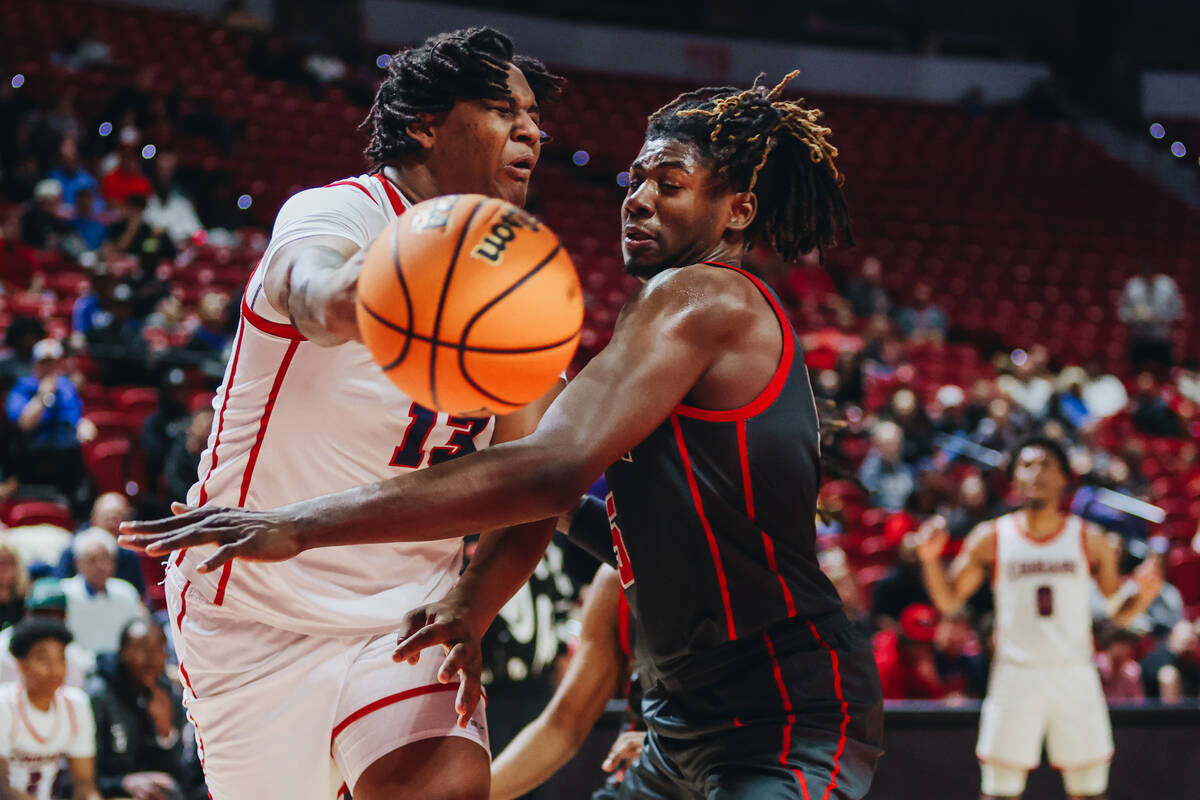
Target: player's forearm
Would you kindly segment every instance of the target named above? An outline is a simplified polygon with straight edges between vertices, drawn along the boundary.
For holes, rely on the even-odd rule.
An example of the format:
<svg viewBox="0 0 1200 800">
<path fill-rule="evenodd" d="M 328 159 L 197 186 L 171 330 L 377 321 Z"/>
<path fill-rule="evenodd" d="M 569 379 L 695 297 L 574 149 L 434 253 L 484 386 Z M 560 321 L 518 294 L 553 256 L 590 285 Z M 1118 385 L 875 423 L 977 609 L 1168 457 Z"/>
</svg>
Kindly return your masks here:
<svg viewBox="0 0 1200 800">
<path fill-rule="evenodd" d="M 347 258 L 346 254 L 330 247 L 315 245 L 301 249 L 286 266 L 286 276 L 279 300 L 293 324 L 306 338 L 319 345 L 332 346 L 352 340 L 360 340 L 355 309 L 357 280 L 361 269 L 363 251 Z"/>
<path fill-rule="evenodd" d="M 577 751 L 586 735 L 586 730 L 581 733 L 573 727 L 556 724 L 556 716 L 549 707 L 518 734 L 493 763 L 490 800 L 511 800 L 527 793 L 541 785 L 570 760 Z"/>
<path fill-rule="evenodd" d="M 922 563 L 922 567 L 925 585 L 930 598 L 940 613 L 944 615 L 956 613 L 961 607 L 963 602 L 957 595 L 949 581 L 944 568 L 939 560 L 930 560 Z"/>
<path fill-rule="evenodd" d="M 539 562 L 554 532 L 554 518 L 508 528 L 483 535 L 469 565 L 452 592 L 469 609 L 476 635 L 481 637 L 504 605 L 529 578 Z"/>
<path fill-rule="evenodd" d="M 587 485 L 580 465 L 560 448 L 549 443 L 532 443 L 530 438 L 496 446 L 469 456 L 374 484 L 300 502 L 280 510 L 295 525 L 295 536 L 301 550 L 318 547 L 373 543 L 423 541 L 460 537 L 481 531 L 490 531 L 554 517 L 572 505 Z"/>
</svg>

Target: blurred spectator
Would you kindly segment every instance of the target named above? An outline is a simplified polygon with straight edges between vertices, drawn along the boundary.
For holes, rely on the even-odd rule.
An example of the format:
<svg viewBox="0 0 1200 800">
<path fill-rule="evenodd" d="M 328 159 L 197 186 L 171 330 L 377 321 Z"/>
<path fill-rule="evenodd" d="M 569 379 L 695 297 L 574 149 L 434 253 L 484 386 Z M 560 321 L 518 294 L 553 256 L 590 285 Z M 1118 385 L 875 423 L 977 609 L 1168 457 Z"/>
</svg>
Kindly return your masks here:
<svg viewBox="0 0 1200 800">
<path fill-rule="evenodd" d="M 44 339 L 36 344 L 33 350 L 33 374 L 19 379 L 8 395 L 7 404 L 8 417 L 21 431 L 18 477 L 24 483 L 53 485 L 69 497 L 77 496 L 84 478 L 81 444 L 89 441 L 96 436 L 96 427 L 83 416 L 83 405 L 75 386 L 65 375 L 64 353 L 62 345 L 54 339 Z"/>
<path fill-rule="evenodd" d="M 1134 395 L 1131 399 L 1131 416 L 1135 429 L 1144 434 L 1155 436 L 1180 436 L 1184 433 L 1179 417 L 1172 409 L 1160 390 L 1153 374 L 1146 370 L 1137 375 Z"/>
<path fill-rule="evenodd" d="M 101 261 L 96 267 L 86 289 L 76 299 L 72 308 L 72 333 L 84 336 L 84 343 L 72 342 L 73 348 L 82 349 L 86 344 L 86 337 L 96 328 L 106 325 L 111 317 L 106 307 L 114 286 L 113 277 L 106 262 Z"/>
<path fill-rule="evenodd" d="M 158 388 L 159 405 L 145 421 L 141 434 L 140 441 L 146 456 L 146 472 L 147 484 L 154 493 L 158 492 L 168 452 L 175 440 L 183 436 L 189 420 L 188 413 L 189 389 L 185 375 L 181 369 L 176 368 L 168 371 Z"/>
<path fill-rule="evenodd" d="M 1114 595 L 1107 599 L 1107 608 L 1112 610 L 1110 621 L 1119 628 L 1128 630 L 1137 635 L 1151 634 L 1162 635 L 1168 633 L 1183 616 L 1184 608 L 1183 598 L 1177 587 L 1168 582 L 1165 574 L 1164 554 L 1169 543 L 1163 538 L 1155 537 L 1149 541 L 1149 551 L 1144 560 L 1133 571 L 1131 580 L 1126 581 Z M 1138 613 L 1135 606 L 1135 598 L 1143 591 L 1150 592 L 1154 598 L 1148 608 Z"/>
<path fill-rule="evenodd" d="M 938 673 L 934 643 L 938 624 L 938 613 L 932 606 L 923 603 L 910 605 L 901 612 L 898 630 L 877 633 L 873 642 L 884 699 L 940 699 L 947 693 Z"/>
<path fill-rule="evenodd" d="M 26 618 L 50 619 L 61 623 L 65 621 L 67 610 L 67 599 L 57 578 L 45 577 L 32 582 L 25 600 Z M 86 677 L 94 667 L 94 656 L 83 649 L 74 641 L 66 646 L 66 670 L 65 685 L 83 689 Z M 0 632 L 0 683 L 8 683 L 18 680 L 20 676 L 16 661 L 10 653 L 12 627 Z"/>
<path fill-rule="evenodd" d="M 140 336 L 142 325 L 133 315 L 133 291 L 126 282 L 115 285 L 107 304 L 108 309 L 102 323 L 93 328 L 86 336 L 88 352 L 99 364 L 102 382 L 107 385 L 145 384 L 148 380 L 148 350 L 146 341 Z"/>
<path fill-rule="evenodd" d="M 28 288 L 38 269 L 37 250 L 24 243 L 21 235 L 22 213 L 19 209 L 14 209 L 4 217 L 3 224 L 0 228 L 0 293 L 16 292 Z"/>
<path fill-rule="evenodd" d="M 6 542 L 0 540 L 0 629 L 8 628 L 20 621 L 25 616 L 25 606 L 29 583 L 28 575 L 19 551 Z"/>
<path fill-rule="evenodd" d="M 1153 262 L 1143 260 L 1139 273 L 1125 284 L 1118 307 L 1118 316 L 1130 329 L 1130 360 L 1135 369 L 1141 369 L 1150 365 L 1173 366 L 1174 358 L 1170 337 L 1172 324 L 1180 320 L 1184 313 L 1183 301 L 1176 283 L 1169 275 L 1155 273 Z"/>
<path fill-rule="evenodd" d="M 0 692 L 0 729 L 8 733 L 0 739 L 0 758 L 4 763 L 1 772 L 15 797 L 22 797 L 32 786 L 38 798 L 50 798 L 48 789 L 37 790 L 37 786 L 54 787 L 61 765 L 66 761 L 72 784 L 72 797 L 76 800 L 100 800 L 94 784 L 95 725 L 90 704 L 83 691 L 65 684 L 65 649 L 72 637 L 62 623 L 48 619 L 27 619 L 13 629 L 10 650 L 17 663 L 21 678 L 12 690 Z"/>
<path fill-rule="evenodd" d="M 95 654 L 114 651 L 118 648 L 120 632 L 129 621 L 146 614 L 137 591 L 127 582 L 114 577 L 118 545 L 111 533 L 99 528 L 90 528 L 77 534 L 73 544 L 75 562 L 80 574 L 60 581 L 67 598 L 67 625 L 81 647 Z"/>
<path fill-rule="evenodd" d="M 1123 382 L 1114 375 L 1104 373 L 1098 363 L 1092 362 L 1084 366 L 1088 377 L 1083 387 L 1082 398 L 1089 412 L 1097 418 L 1105 419 L 1123 411 L 1128 404 L 1128 396 Z"/>
<path fill-rule="evenodd" d="M 872 505 L 891 510 L 902 510 L 916 487 L 916 477 L 913 468 L 903 461 L 904 433 L 897 423 L 884 421 L 877 424 L 872 434 L 872 448 L 863 460 L 858 473 L 859 481 L 869 491 Z"/>
<path fill-rule="evenodd" d="M 947 520 L 947 529 L 953 539 L 964 539 L 975 526 L 996 516 L 1000 510 L 992 501 L 987 483 L 978 472 L 972 471 L 963 477 L 958 487 L 957 501 L 949 512 L 945 515 Z"/>
<path fill-rule="evenodd" d="M 107 492 L 98 496 L 92 506 L 88 527 L 102 529 L 114 536 L 118 536 L 120 523 L 132 518 L 132 508 L 127 498 L 122 494 L 115 492 Z M 145 593 L 145 579 L 142 571 L 140 558 L 137 553 L 123 548 L 117 548 L 115 577 L 132 585 L 140 595 Z M 68 547 L 63 552 L 54 569 L 54 576 L 61 579 L 75 576 L 77 572 L 73 547 Z"/>
<path fill-rule="evenodd" d="M 870 256 L 861 261 L 858 277 L 852 278 L 847 287 L 847 297 L 854 314 L 859 317 L 872 317 L 878 315 L 887 315 L 891 310 L 891 301 L 881 284 L 882 280 L 882 264 L 878 258 Z"/>
<path fill-rule="evenodd" d="M 202 226 L 193 204 L 176 178 L 179 159 L 175 152 L 160 152 L 154 160 L 153 190 L 149 197 L 145 211 L 145 220 L 153 229 L 164 231 L 174 243 L 181 244 L 192 237 Z"/>
<path fill-rule="evenodd" d="M 916 342 L 943 342 L 949 325 L 945 311 L 932 303 L 933 291 L 929 283 L 923 281 L 917 283 L 913 289 L 913 305 L 899 310 L 896 315 L 897 324 L 905 337 Z"/>
<path fill-rule="evenodd" d="M 68 205 L 75 205 L 77 193 L 82 189 L 95 190 L 99 188 L 96 180 L 84 167 L 79 156 L 77 140 L 73 137 L 64 137 L 59 148 L 57 164 L 49 173 L 48 177 L 57 181 L 60 185 L 62 194 L 61 201 Z"/>
<path fill-rule="evenodd" d="M 1098 638 L 1101 648 L 1095 658 L 1105 695 L 1109 702 L 1131 702 L 1140 701 L 1145 698 L 1141 667 L 1136 658 L 1139 637 L 1132 632 L 1113 626 L 1102 630 Z"/>
<path fill-rule="evenodd" d="M 206 292 L 200 299 L 197 311 L 199 324 L 183 349 L 187 353 L 186 363 L 198 365 L 210 378 L 219 381 L 225 370 L 227 348 L 231 339 L 226 327 L 227 296 L 219 292 Z"/>
<path fill-rule="evenodd" d="M 886 576 L 874 584 L 871 601 L 871 608 L 876 628 L 883 629 L 894 627 L 905 609 L 914 604 L 929 604 L 929 599 L 924 583 L 921 566 L 912 542 L 912 537 L 905 536 L 897 549 L 897 560 Z"/>
<path fill-rule="evenodd" d="M 932 454 L 932 427 L 924 408 L 914 392 L 907 388 L 901 388 L 895 392 L 889 402 L 886 413 L 903 431 L 902 461 L 911 465 L 915 465 Z"/>
<path fill-rule="evenodd" d="M 186 723 L 180 696 L 174 684 L 165 674 L 167 643 L 162 629 L 146 620 L 136 619 L 126 624 L 120 634 L 118 652 L 98 658 L 96 676 L 87 684 L 97 725 L 96 782 L 104 796 L 152 800 L 183 797 L 185 780 L 182 732 Z"/>
<path fill-rule="evenodd" d="M 95 204 L 95 195 L 91 188 L 80 188 L 75 195 L 74 209 L 73 214 L 68 221 L 68 227 L 78 236 L 86 251 L 98 251 L 107 239 L 108 225 L 97 218 Z"/>
<path fill-rule="evenodd" d="M 114 209 L 123 206 L 131 195 L 138 195 L 145 199 L 152 191 L 150 183 L 143 173 L 140 162 L 140 156 L 136 150 L 137 138 L 136 131 L 132 136 L 124 129 L 121 134 L 121 141 L 117 165 L 102 178 L 101 187 L 105 199 Z"/>
<path fill-rule="evenodd" d="M 1062 369 L 1055 381 L 1056 398 L 1052 409 L 1053 415 L 1074 429 L 1085 427 L 1094 423 L 1097 419 L 1088 408 L 1084 395 L 1084 386 L 1087 381 L 1087 373 L 1080 367 L 1073 366 Z"/>
<path fill-rule="evenodd" d="M 200 457 L 207 444 L 212 425 L 214 413 L 211 408 L 200 408 L 191 417 L 183 436 L 175 439 L 168 452 L 164 466 L 168 499 L 183 502 L 186 498 L 190 487 L 197 481 Z"/>
<path fill-rule="evenodd" d="M 1023 409 L 1035 420 L 1043 419 L 1047 414 L 1054 391 L 1053 383 L 1039 372 L 1039 363 L 1033 356 L 1022 351 L 1017 351 L 1011 359 L 1011 368 L 997 379 L 997 386 L 1011 401 Z"/>
<path fill-rule="evenodd" d="M 984 654 L 977 636 L 971 625 L 971 617 L 967 610 L 961 609 L 957 613 L 943 617 L 938 623 L 934 639 L 936 664 L 939 678 L 947 696 L 982 698 L 986 691 L 988 672 L 988 660 Z"/>
<path fill-rule="evenodd" d="M 160 260 L 175 258 L 176 248 L 170 238 L 160 229 L 151 225 L 146 217 L 147 197 L 139 193 L 131 193 L 123 199 L 120 218 L 109 226 L 107 236 L 109 247 L 112 252 L 130 254 L 138 257 L 144 269 L 148 268 L 152 271 Z"/>
<path fill-rule="evenodd" d="M 820 551 L 818 555 L 821 568 L 833 584 L 842 601 L 844 610 L 852 625 L 868 636 L 873 633 L 870 610 L 865 596 L 854 572 L 849 566 L 845 552 L 839 547 L 834 546 Z"/>
<path fill-rule="evenodd" d="M 62 66 L 69 70 L 76 71 L 97 67 L 107 67 L 112 65 L 112 53 L 109 45 L 97 39 L 93 38 L 85 31 L 80 31 L 67 38 L 62 48 L 51 55 L 51 62 Z"/>
<path fill-rule="evenodd" d="M 811 370 L 833 370 L 842 354 L 856 354 L 864 348 L 864 340 L 855 330 L 857 320 L 847 304 L 839 300 L 836 304 L 832 321 L 816 331 L 802 336 L 805 360 Z"/>
<path fill-rule="evenodd" d="M 1164 702 L 1178 702 L 1185 698 L 1196 698 L 1200 692 L 1200 638 L 1197 634 L 1197 623 L 1187 620 L 1180 620 L 1171 630 L 1141 662 L 1142 677 L 1146 697 L 1160 699 Z"/>
<path fill-rule="evenodd" d="M 832 279 L 829 273 L 821 263 L 816 252 L 816 250 L 802 256 L 799 265 L 791 270 L 786 278 L 788 291 L 798 305 L 807 310 L 823 305 L 831 298 L 837 298 L 837 293 Z"/>
<path fill-rule="evenodd" d="M 35 345 L 46 337 L 45 327 L 38 318 L 24 316 L 15 316 L 5 332 L 4 337 L 5 352 L 0 358 L 0 386 L 7 391 L 20 379 L 33 374 L 33 356 Z"/>
<path fill-rule="evenodd" d="M 44 179 L 37 184 L 34 191 L 34 199 L 26 208 L 21 217 L 21 235 L 24 243 L 39 250 L 57 250 L 65 237 L 72 232 L 68 222 L 59 214 L 61 204 L 62 190 L 59 183 L 52 179 Z"/>
</svg>

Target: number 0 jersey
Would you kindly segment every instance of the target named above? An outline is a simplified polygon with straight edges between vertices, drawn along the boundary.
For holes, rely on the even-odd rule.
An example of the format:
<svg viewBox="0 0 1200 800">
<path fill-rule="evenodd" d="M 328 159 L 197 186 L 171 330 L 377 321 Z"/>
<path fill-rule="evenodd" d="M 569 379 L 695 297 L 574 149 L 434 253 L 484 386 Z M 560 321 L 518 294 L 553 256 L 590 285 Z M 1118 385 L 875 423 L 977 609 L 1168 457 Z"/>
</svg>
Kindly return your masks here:
<svg viewBox="0 0 1200 800">
<path fill-rule="evenodd" d="M 769 384 L 753 402 L 741 408 L 716 411 L 681 405 L 652 434 L 607 470 L 608 509 L 618 567 L 638 628 L 639 667 L 653 680 L 679 673 L 691 662 L 730 641 L 759 637 L 771 624 L 791 617 L 810 618 L 832 613 L 842 607 L 836 591 L 819 567 L 816 555 L 815 509 L 820 479 L 818 421 L 808 374 L 794 332 L 776 298 L 765 285 L 742 270 L 736 270 L 754 282 L 776 314 L 784 337 L 781 360 Z"/>
<path fill-rule="evenodd" d="M 266 269 L 284 268 L 270 262 L 282 246 L 310 237 L 335 234 L 364 248 L 407 207 L 401 193 L 381 174 L 358 176 L 298 193 L 280 208 L 266 253 L 250 279 L 241 308 L 242 315 L 222 385 L 215 396 L 213 424 L 188 504 L 267 509 L 375 482 L 489 445 L 494 420 L 449 417 L 417 406 L 387 379 L 364 346 L 353 342 L 326 348 L 307 341 L 269 302 L 261 288 Z M 374 544 L 311 550 L 285 563 L 236 562 L 215 573 L 201 574 L 194 570 L 214 549 L 201 547 L 171 558 L 207 597 L 267 625 L 306 634 L 378 634 L 393 631 L 404 612 L 442 595 L 455 581 L 462 563 L 461 539 L 405 544 Z"/>
<path fill-rule="evenodd" d="M 995 612 L 996 661 L 1030 667 L 1066 666 L 1092 663 L 1093 649 L 1090 598 L 1091 570 L 1086 548 L 1085 523 L 1079 516 L 1067 515 L 1059 532 L 1046 540 L 1033 539 L 1026 529 L 1022 512 L 1018 511 L 995 519 L 996 552 L 993 585 Z"/>
</svg>

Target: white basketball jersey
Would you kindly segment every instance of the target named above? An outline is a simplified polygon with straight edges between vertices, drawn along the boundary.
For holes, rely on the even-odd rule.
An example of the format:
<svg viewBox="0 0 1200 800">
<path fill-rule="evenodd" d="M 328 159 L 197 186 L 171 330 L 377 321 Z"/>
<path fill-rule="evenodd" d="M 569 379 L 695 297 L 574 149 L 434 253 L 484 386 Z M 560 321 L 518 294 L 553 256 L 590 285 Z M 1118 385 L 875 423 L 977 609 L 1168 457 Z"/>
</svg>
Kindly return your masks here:
<svg viewBox="0 0 1200 800">
<path fill-rule="evenodd" d="M 1060 531 L 1049 539 L 1035 540 L 1025 528 L 1023 512 L 1018 511 L 996 519 L 996 561 L 993 586 L 995 611 L 996 656 L 998 661 L 1025 666 L 1061 666 L 1091 663 L 1093 655 L 1090 602 L 1091 574 L 1086 548 L 1084 520 L 1069 514 Z"/>
<path fill-rule="evenodd" d="M 489 445 L 494 420 L 457 418 L 418 407 L 386 378 L 365 347 L 355 342 L 327 348 L 309 342 L 270 304 L 262 290 L 263 276 L 277 251 L 284 245 L 312 236 L 337 235 L 365 247 L 407 207 L 402 195 L 382 174 L 364 175 L 298 193 L 281 206 L 266 253 L 250 279 L 242 305 L 242 316 L 222 385 L 215 396 L 213 427 L 188 499 L 189 504 L 267 509 L 391 478 Z M 287 562 L 266 564 L 238 561 L 215 573 L 200 574 L 195 569 L 215 548 L 200 547 L 174 558 L 186 576 L 217 604 L 226 605 L 260 622 L 297 633 L 370 635 L 392 631 L 407 610 L 441 596 L 455 581 L 462 564 L 462 539 L 406 544 L 373 544 L 310 550 Z"/>
<path fill-rule="evenodd" d="M 0 685 L 0 754 L 8 763 L 9 783 L 12 788 L 25 793 L 35 800 L 49 800 L 56 778 L 65 758 L 89 758 L 95 756 L 95 727 L 89 699 L 82 690 L 72 687 L 62 687 L 55 696 L 50 711 L 41 711 L 30 704 L 22 683 Z"/>
</svg>

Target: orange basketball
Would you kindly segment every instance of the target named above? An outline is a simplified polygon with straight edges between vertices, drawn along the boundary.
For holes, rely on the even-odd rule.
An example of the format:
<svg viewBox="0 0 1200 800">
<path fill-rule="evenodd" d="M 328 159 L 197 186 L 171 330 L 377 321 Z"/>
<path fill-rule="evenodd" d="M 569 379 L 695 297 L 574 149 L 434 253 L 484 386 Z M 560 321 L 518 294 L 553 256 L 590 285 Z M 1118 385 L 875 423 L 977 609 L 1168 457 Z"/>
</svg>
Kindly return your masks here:
<svg viewBox="0 0 1200 800">
<path fill-rule="evenodd" d="M 368 249 L 357 286 L 357 321 L 364 341 L 376 361 L 396 386 L 420 405 L 460 415 L 502 414 L 518 409 L 546 393 L 576 352 L 584 312 L 582 291 L 574 265 L 555 234 L 533 216 L 504 200 L 477 195 L 449 195 L 420 203 L 402 214 Z"/>
</svg>

